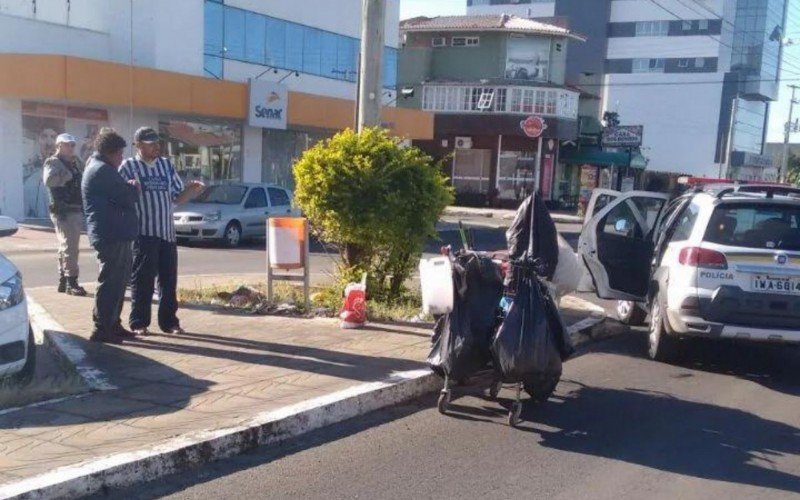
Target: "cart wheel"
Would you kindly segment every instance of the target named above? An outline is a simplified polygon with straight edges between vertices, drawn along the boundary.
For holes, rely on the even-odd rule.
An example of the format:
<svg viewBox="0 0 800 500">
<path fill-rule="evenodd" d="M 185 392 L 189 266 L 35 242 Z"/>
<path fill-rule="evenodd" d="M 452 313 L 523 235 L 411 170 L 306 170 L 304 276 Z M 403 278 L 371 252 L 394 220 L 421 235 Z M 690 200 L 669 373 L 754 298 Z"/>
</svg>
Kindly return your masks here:
<svg viewBox="0 0 800 500">
<path fill-rule="evenodd" d="M 509 426 L 516 428 L 519 425 L 520 421 L 522 406 L 521 402 L 514 402 L 511 409 L 509 412 L 508 419 Z"/>
<path fill-rule="evenodd" d="M 450 392 L 444 389 L 440 394 L 437 405 L 438 411 L 442 414 L 446 414 L 450 400 Z"/>
<path fill-rule="evenodd" d="M 492 384 L 489 390 L 489 394 L 491 398 L 496 399 L 498 396 L 501 389 L 502 383 L 501 379 Z"/>
</svg>

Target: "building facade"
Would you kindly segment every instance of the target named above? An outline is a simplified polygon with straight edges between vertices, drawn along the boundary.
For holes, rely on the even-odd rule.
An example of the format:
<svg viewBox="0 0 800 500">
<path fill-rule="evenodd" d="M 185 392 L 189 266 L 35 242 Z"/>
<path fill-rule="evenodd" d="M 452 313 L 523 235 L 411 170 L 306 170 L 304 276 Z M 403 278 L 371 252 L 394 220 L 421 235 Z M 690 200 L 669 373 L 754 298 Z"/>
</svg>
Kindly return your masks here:
<svg viewBox="0 0 800 500">
<path fill-rule="evenodd" d="M 764 150 L 770 103 L 777 99 L 786 8 L 786 0 L 611 0 L 607 2 L 579 1 L 586 13 L 590 12 L 607 24 L 606 34 L 597 38 L 587 35 L 587 47 L 598 41 L 605 49 L 602 82 L 582 82 L 584 92 L 596 87 L 600 94 L 602 110 L 616 112 L 623 124 L 644 126 L 642 153 L 647 158 L 647 171 L 710 177 L 774 180 L 777 172 Z M 531 9 L 532 15 L 558 16 L 562 5 L 575 4 L 576 0 L 556 0 L 551 2 L 499 0 L 468 0 L 468 12 L 500 12 Z M 580 32 L 571 22 L 571 16 L 567 15 L 566 25 Z"/>
<path fill-rule="evenodd" d="M 319 140 L 354 124 L 361 12 L 361 1 L 299 0 L 295 2 L 263 2 L 255 0 L 132 0 L 110 4 L 103 0 L 0 0 L 0 136 L 6 161 L 0 171 L 3 186 L 0 212 L 18 219 L 47 217 L 48 198 L 41 179 L 42 159 L 53 151 L 56 134 L 66 131 L 80 139 L 79 151 L 84 157 L 91 153 L 91 142 L 101 126 L 112 126 L 130 141 L 134 130 L 143 125 L 155 126 L 163 137 L 167 152 L 185 178 L 215 182 L 231 180 L 274 182 L 292 188 L 291 166 L 296 156 Z M 388 0 L 384 57 L 384 124 L 398 135 L 413 138 L 432 138 L 433 118 L 425 113 L 393 107 L 399 37 L 399 0 Z M 270 104 L 270 113 L 280 118 L 267 126 L 252 118 L 255 106 Z"/>
<path fill-rule="evenodd" d="M 537 188 L 542 189 L 548 199 L 553 197 L 552 189 L 559 142 L 576 138 L 580 91 L 565 85 L 568 45 L 582 38 L 559 26 L 506 15 L 489 16 L 464 16 L 410 19 L 401 24 L 402 48 L 400 54 L 399 86 L 415 89 L 414 98 L 398 100 L 399 105 L 435 113 L 434 140 L 416 142 L 436 157 L 445 159 L 460 202 L 475 204 L 513 204 Z"/>
</svg>

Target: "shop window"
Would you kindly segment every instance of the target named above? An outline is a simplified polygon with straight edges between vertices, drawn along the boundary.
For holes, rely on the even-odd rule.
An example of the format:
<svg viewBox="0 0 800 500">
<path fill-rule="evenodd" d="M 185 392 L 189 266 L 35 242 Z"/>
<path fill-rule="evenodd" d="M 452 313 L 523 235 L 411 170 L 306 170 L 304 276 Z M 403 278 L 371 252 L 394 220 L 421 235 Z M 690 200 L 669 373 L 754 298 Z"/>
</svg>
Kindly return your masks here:
<svg viewBox="0 0 800 500">
<path fill-rule="evenodd" d="M 209 55 L 204 55 L 204 72 L 205 76 L 206 76 L 218 79 L 223 79 L 223 59 L 220 57 Z"/>
<path fill-rule="evenodd" d="M 224 39 L 223 41 L 224 14 L 223 5 L 209 1 L 208 0 L 205 4 L 204 31 L 205 35 L 204 44 L 204 53 L 208 55 L 219 56 L 223 56 Z"/>
<path fill-rule="evenodd" d="M 304 72 L 312 74 L 321 74 L 321 39 L 322 31 L 315 29 L 306 27 L 304 30 L 303 67 Z"/>
<path fill-rule="evenodd" d="M 224 51 L 225 57 L 240 60 L 245 60 L 245 11 L 241 10 L 229 8 L 225 9 L 224 22 Z"/>
<path fill-rule="evenodd" d="M 337 77 L 337 71 L 338 67 L 337 62 L 337 35 L 327 32 L 322 32 L 321 37 L 321 74 L 324 76 L 333 77 Z"/>
<path fill-rule="evenodd" d="M 523 89 L 523 94 L 522 113 L 530 113 L 534 112 L 534 99 L 535 91 L 531 89 Z"/>
<path fill-rule="evenodd" d="M 547 98 L 545 114 L 552 115 L 556 115 L 557 101 L 557 93 L 554 91 L 547 91 Z"/>
<path fill-rule="evenodd" d="M 205 182 L 215 182 L 241 179 L 241 160 L 242 148 L 241 127 L 238 125 L 209 122 L 174 120 L 167 120 L 159 122 L 159 130 L 164 139 L 166 153 L 174 163 L 182 179 L 187 180 L 201 180 Z"/>
<path fill-rule="evenodd" d="M 537 114 L 545 114 L 545 91 L 536 91 L 536 101 L 534 111 Z"/>
<path fill-rule="evenodd" d="M 265 17 L 254 13 L 248 12 L 245 17 L 245 39 L 244 60 L 251 63 L 264 64 L 266 59 L 266 48 L 265 44 L 266 32 L 266 21 Z"/>
<path fill-rule="evenodd" d="M 357 64 L 359 50 L 357 40 L 347 37 L 337 35 L 337 76 L 343 79 L 351 81 L 355 81 L 357 76 L 357 72 L 356 68 Z"/>
<path fill-rule="evenodd" d="M 384 51 L 383 83 L 383 86 L 389 88 L 395 88 L 397 84 L 397 67 L 398 53 L 397 49 L 386 47 Z"/>
<path fill-rule="evenodd" d="M 286 53 L 285 68 L 290 70 L 303 71 L 304 39 L 304 31 L 302 26 L 292 23 L 286 23 Z"/>
<path fill-rule="evenodd" d="M 266 24 L 266 55 L 265 64 L 277 68 L 282 68 L 286 66 L 285 58 L 286 36 L 286 25 L 284 22 L 267 17 Z"/>
</svg>

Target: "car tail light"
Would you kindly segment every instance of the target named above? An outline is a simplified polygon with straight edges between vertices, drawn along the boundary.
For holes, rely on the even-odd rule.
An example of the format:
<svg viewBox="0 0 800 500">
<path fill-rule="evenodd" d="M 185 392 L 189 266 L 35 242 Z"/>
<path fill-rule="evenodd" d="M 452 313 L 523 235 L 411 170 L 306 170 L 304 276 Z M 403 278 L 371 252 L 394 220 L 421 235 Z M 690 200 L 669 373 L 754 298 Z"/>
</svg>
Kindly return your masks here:
<svg viewBox="0 0 800 500">
<path fill-rule="evenodd" d="M 715 269 L 728 269 L 727 259 L 723 253 L 708 249 L 697 247 L 688 247 L 681 250 L 679 257 L 680 264 L 692 267 Z"/>
</svg>

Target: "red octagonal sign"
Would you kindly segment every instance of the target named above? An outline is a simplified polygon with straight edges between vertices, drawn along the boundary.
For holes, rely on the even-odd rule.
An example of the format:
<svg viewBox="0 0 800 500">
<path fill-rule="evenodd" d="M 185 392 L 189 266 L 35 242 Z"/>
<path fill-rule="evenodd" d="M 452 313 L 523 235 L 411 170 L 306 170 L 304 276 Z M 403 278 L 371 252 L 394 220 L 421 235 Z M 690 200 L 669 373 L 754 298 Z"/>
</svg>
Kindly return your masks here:
<svg viewBox="0 0 800 500">
<path fill-rule="evenodd" d="M 547 124 L 545 123 L 544 119 L 538 116 L 530 116 L 521 122 L 520 125 L 522 129 L 527 136 L 532 138 L 536 138 L 540 137 L 547 128 Z"/>
</svg>

